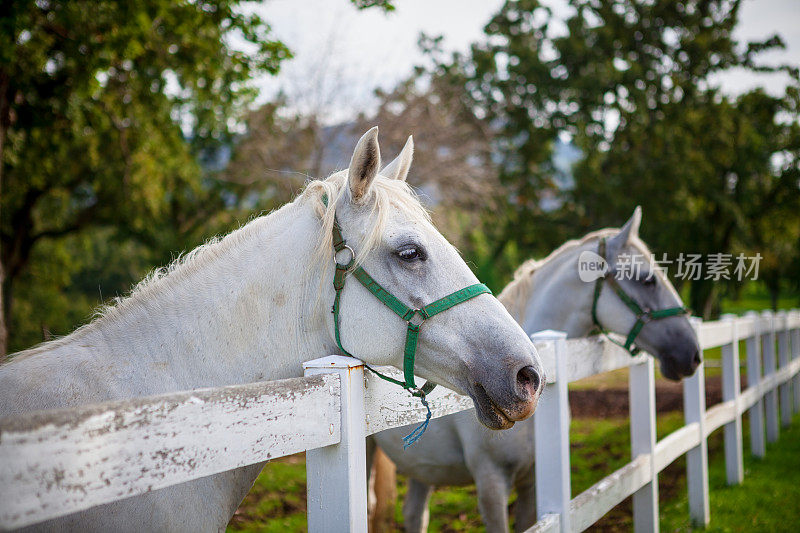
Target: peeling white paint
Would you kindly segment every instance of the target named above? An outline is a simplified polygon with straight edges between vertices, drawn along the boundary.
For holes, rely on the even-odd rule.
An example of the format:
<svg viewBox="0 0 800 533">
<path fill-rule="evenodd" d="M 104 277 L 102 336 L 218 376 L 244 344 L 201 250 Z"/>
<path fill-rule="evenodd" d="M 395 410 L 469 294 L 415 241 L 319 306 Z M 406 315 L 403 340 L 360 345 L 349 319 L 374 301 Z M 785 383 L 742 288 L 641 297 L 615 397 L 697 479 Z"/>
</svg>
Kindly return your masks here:
<svg viewBox="0 0 800 533">
<path fill-rule="evenodd" d="M 197 478 L 305 450 L 336 443 L 340 437 L 339 378 L 325 375 L 148 397 L 69 410 L 45 411 L 0 420 L 0 530 L 7 530 Z"/>
</svg>

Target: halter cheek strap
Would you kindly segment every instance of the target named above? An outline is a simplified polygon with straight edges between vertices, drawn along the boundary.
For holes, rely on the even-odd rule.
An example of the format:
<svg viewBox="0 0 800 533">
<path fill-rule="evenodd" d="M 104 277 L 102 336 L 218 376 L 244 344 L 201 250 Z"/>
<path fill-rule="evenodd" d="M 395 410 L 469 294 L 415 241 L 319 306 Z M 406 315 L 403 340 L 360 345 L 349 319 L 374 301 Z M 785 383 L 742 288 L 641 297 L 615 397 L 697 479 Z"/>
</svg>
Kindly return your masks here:
<svg viewBox="0 0 800 533">
<path fill-rule="evenodd" d="M 335 219 L 332 232 L 334 253 L 335 271 L 333 283 L 335 294 L 332 310 L 334 318 L 334 328 L 335 340 L 339 349 L 345 355 L 354 356 L 342 346 L 340 327 L 340 304 L 341 296 L 347 277 L 351 275 L 379 300 L 403 320 L 407 322 L 407 329 L 404 349 L 403 368 L 404 380 L 400 381 L 381 373 L 365 364 L 366 368 L 381 378 L 404 388 L 414 396 L 419 398 L 427 410 L 426 420 L 410 434 L 404 437 L 404 447 L 408 447 L 418 439 L 426 429 L 432 415 L 425 396 L 435 388 L 436 384 L 429 381 L 421 388 L 416 386 L 414 373 L 415 359 L 420 328 L 424 321 L 459 304 L 482 294 L 491 294 L 490 289 L 482 283 L 474 284 L 450 294 L 418 309 L 408 307 L 371 277 L 362 267 L 353 268 L 355 263 L 355 253 L 347 244 Z M 349 253 L 349 260 L 345 263 L 340 263 L 337 257 L 344 252 Z M 327 197 L 323 197 L 323 201 L 327 206 Z"/>
<path fill-rule="evenodd" d="M 593 322 L 597 330 L 613 342 L 626 349 L 633 355 L 638 354 L 640 348 L 632 346 L 645 324 L 652 321 L 670 317 L 689 314 L 689 310 L 685 307 L 676 307 L 658 310 L 645 310 L 628 294 L 624 290 L 609 272 L 598 278 L 595 284 L 593 301 L 591 313 Z M 597 306 L 604 280 L 610 286 L 623 302 L 635 315 L 636 321 L 627 336 L 624 344 L 620 343 L 608 335 L 608 330 L 602 327 L 597 316 Z M 598 254 L 607 261 L 606 257 L 606 239 L 602 238 L 599 243 Z"/>
</svg>

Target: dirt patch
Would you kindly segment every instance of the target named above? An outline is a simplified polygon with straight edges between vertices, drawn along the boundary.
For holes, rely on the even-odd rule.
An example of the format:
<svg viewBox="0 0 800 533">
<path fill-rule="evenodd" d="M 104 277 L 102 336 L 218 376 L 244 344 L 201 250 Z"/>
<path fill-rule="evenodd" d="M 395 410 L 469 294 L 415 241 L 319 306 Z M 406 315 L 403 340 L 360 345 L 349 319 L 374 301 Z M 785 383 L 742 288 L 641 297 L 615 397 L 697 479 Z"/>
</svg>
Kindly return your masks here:
<svg viewBox="0 0 800 533">
<path fill-rule="evenodd" d="M 629 404 L 628 391 L 627 387 L 618 387 L 600 387 L 596 389 L 578 389 L 569 391 L 569 400 L 572 417 L 627 417 Z M 683 388 L 681 383 L 662 380 L 657 380 L 656 385 L 656 409 L 658 413 L 663 413 L 683 410 Z M 722 391 L 721 376 L 706 377 L 706 403 L 707 407 L 720 403 L 722 398 Z M 746 384 L 743 378 L 742 383 L 743 390 Z"/>
</svg>

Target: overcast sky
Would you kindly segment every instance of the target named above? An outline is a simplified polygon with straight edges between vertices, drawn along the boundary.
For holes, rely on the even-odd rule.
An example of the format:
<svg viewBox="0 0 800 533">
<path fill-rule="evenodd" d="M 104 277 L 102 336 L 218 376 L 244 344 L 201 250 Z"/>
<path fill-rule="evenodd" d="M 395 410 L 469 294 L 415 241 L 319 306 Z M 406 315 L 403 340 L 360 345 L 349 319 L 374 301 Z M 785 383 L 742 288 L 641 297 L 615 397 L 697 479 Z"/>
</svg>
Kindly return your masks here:
<svg viewBox="0 0 800 533">
<path fill-rule="evenodd" d="M 502 4 L 502 0 L 395 0 L 396 10 L 388 14 L 376 9 L 357 11 L 348 0 L 269 0 L 256 8 L 272 26 L 276 36 L 283 40 L 295 53 L 295 59 L 285 62 L 278 76 L 259 80 L 263 101 L 272 98 L 280 89 L 290 95 L 298 107 L 328 111 L 330 121 L 342 119 L 369 108 L 374 101 L 371 96 L 376 87 L 390 88 L 409 75 L 413 67 L 424 60 L 416 44 L 420 32 L 444 36 L 446 49 L 466 51 L 470 43 L 481 39 L 483 26 Z M 788 45 L 785 51 L 762 56 L 772 62 L 787 62 L 800 66 L 800 0 L 744 0 L 737 37 L 741 39 L 759 39 L 778 32 Z M 786 82 L 784 77 L 731 72 L 716 79 L 726 92 L 735 94 L 761 84 L 772 93 L 779 93 Z M 544 2 L 562 12 L 563 0 L 551 0 Z"/>
</svg>

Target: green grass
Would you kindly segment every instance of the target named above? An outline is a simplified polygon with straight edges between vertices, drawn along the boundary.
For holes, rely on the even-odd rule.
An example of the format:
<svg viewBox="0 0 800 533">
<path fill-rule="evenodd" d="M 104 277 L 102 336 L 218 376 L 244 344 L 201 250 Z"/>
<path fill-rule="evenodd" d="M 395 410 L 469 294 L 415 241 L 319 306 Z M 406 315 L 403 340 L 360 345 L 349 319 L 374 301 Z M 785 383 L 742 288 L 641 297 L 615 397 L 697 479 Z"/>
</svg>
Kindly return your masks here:
<svg viewBox="0 0 800 533">
<path fill-rule="evenodd" d="M 710 455 L 709 470 L 711 521 L 707 531 L 716 532 L 743 532 L 760 531 L 769 532 L 798 531 L 800 527 L 800 413 L 794 417 L 791 427 L 782 429 L 779 441 L 768 446 L 765 458 L 759 460 L 745 451 L 745 479 L 740 486 L 726 486 L 724 458 L 721 450 Z M 688 503 L 685 491 L 661 506 L 661 525 L 663 531 L 693 531 L 687 513 Z M 749 447 L 749 437 L 745 433 L 745 448 Z"/>
<path fill-rule="evenodd" d="M 709 438 L 709 462 L 711 505 L 710 531 L 800 531 L 800 415 L 796 415 L 791 427 L 783 431 L 778 442 L 769 446 L 766 458 L 759 461 L 745 452 L 746 481 L 739 487 L 726 487 L 721 429 Z M 284 533 L 306 531 L 305 461 L 301 454 L 275 461 L 267 465 L 229 525 L 227 531 L 268 532 Z M 573 418 L 570 429 L 572 493 L 573 497 L 630 461 L 629 422 L 628 418 Z M 477 507 L 475 486 L 440 488 L 431 496 L 429 532 L 478 532 L 484 530 Z M 690 531 L 685 478 L 685 460 L 681 457 L 658 476 L 662 531 Z M 632 527 L 630 497 L 593 526 L 592 531 L 629 531 Z M 570 384 L 571 389 L 627 388 L 627 369 L 622 369 Z M 658 415 L 656 436 L 660 439 L 683 425 L 682 412 L 672 412 Z M 405 480 L 400 476 L 398 501 L 395 510 L 395 524 L 402 525 L 402 501 L 405 494 Z M 720 349 L 705 351 L 705 359 L 720 359 Z M 719 368 L 706 368 L 706 378 L 721 373 Z M 745 448 L 748 448 L 747 420 L 745 416 Z M 516 497 L 512 493 L 511 506 Z"/>
<path fill-rule="evenodd" d="M 247 497 L 235 514 L 228 526 L 228 531 L 278 533 L 306 531 L 306 469 L 304 455 L 295 455 L 270 463 L 264 468 Z"/>
<path fill-rule="evenodd" d="M 727 487 L 725 480 L 725 469 L 721 430 L 709 438 L 709 462 L 711 505 L 711 523 L 708 530 L 716 532 L 757 531 L 795 531 L 800 525 L 800 415 L 796 415 L 791 427 L 782 430 L 779 442 L 768 446 L 766 458 L 759 460 L 745 452 L 745 481 L 741 486 Z M 289 532 L 306 531 L 305 502 L 305 465 L 301 455 L 268 464 L 229 526 L 228 531 Z M 572 493 L 576 495 L 629 461 L 629 427 L 627 419 L 612 418 L 608 419 L 574 419 L 571 426 Z M 431 532 L 475 532 L 484 531 L 477 510 L 475 489 L 471 486 L 440 489 L 435 492 L 431 500 Z M 685 481 L 685 462 L 680 458 L 659 476 L 662 531 L 693 531 L 689 520 Z M 614 509 L 592 529 L 601 531 L 628 531 L 631 527 L 630 504 L 629 500 Z M 678 412 L 658 416 L 658 439 L 682 426 L 682 415 Z M 401 479 L 400 494 L 395 515 L 397 525 L 402 523 L 401 504 L 405 489 Z M 749 442 L 745 423 L 745 448 Z"/>
</svg>

